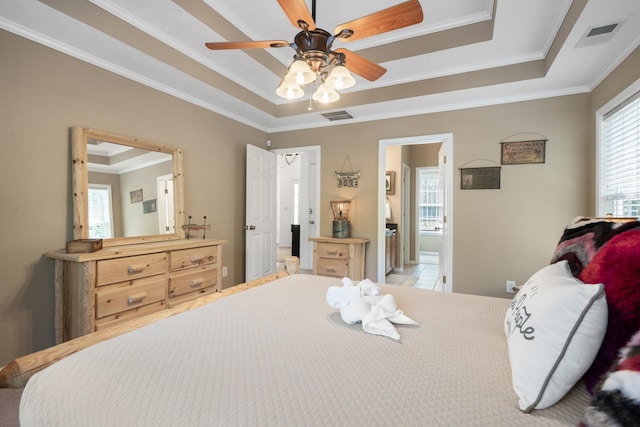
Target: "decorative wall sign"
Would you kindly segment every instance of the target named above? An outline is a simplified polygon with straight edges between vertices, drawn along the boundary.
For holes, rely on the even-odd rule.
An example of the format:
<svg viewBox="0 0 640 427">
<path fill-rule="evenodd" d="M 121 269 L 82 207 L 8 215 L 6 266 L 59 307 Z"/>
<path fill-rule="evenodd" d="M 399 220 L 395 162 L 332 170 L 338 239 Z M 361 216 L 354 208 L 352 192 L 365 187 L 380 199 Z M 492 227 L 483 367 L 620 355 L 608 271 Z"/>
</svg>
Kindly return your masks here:
<svg viewBox="0 0 640 427">
<path fill-rule="evenodd" d="M 157 208 L 157 199 L 150 199 L 152 200 L 147 200 L 143 201 L 143 212 L 144 214 L 156 212 Z"/>
<path fill-rule="evenodd" d="M 386 195 L 394 195 L 395 193 L 395 171 L 387 171 L 386 174 L 385 186 L 386 188 Z"/>
<path fill-rule="evenodd" d="M 345 187 L 358 188 L 358 181 L 361 176 L 361 171 L 344 171 L 347 161 L 351 170 L 353 170 L 351 163 L 347 155 L 343 164 L 341 172 L 335 171 L 335 176 L 337 180 L 337 188 Z"/>
<path fill-rule="evenodd" d="M 130 203 L 137 203 L 143 201 L 143 191 L 142 189 L 138 189 L 136 190 L 130 191 Z"/>
<path fill-rule="evenodd" d="M 355 172 L 335 172 L 335 176 L 337 180 L 337 187 L 339 188 L 343 187 L 347 187 L 358 188 L 358 181 L 361 175 L 360 171 Z"/>
<path fill-rule="evenodd" d="M 546 139 L 540 140 L 521 141 L 509 142 L 501 142 L 501 164 L 506 165 L 541 163 L 545 163 Z"/>
<path fill-rule="evenodd" d="M 501 167 L 480 167 L 476 168 L 461 168 L 461 189 L 500 189 L 500 177 Z"/>
</svg>

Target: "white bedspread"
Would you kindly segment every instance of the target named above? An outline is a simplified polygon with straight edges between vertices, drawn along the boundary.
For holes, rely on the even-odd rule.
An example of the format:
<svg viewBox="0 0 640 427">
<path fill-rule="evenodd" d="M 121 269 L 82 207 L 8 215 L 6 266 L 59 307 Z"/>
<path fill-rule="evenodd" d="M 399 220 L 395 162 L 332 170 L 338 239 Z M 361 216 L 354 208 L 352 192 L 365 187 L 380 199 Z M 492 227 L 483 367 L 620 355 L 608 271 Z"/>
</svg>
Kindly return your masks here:
<svg viewBox="0 0 640 427">
<path fill-rule="evenodd" d="M 584 387 L 576 387 L 569 396 L 550 409 L 529 414 L 520 413 L 512 387 L 506 340 L 502 325 L 509 300 L 454 294 L 446 294 L 418 289 L 381 285 L 384 293 L 392 294 L 407 315 L 418 321 L 420 326 L 397 325 L 401 338 L 400 342 L 365 333 L 360 325 L 345 325 L 338 312 L 325 302 L 326 290 L 340 280 L 314 276 L 295 275 L 228 297 L 198 309 L 169 318 L 86 349 L 59 362 L 31 378 L 23 394 L 20 410 L 21 426 L 237 426 L 244 425 L 301 426 L 475 426 L 576 425 L 588 400 Z"/>
</svg>

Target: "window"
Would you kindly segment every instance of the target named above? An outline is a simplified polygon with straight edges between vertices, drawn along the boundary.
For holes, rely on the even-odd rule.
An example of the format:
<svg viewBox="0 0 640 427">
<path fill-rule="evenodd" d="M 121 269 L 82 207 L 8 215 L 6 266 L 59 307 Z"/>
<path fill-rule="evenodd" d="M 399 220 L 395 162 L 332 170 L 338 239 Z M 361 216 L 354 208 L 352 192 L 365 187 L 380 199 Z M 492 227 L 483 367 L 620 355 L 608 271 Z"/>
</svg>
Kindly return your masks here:
<svg viewBox="0 0 640 427">
<path fill-rule="evenodd" d="M 88 210 L 89 232 L 89 238 L 113 238 L 113 227 L 111 201 L 111 185 L 90 184 L 88 190 Z"/>
<path fill-rule="evenodd" d="M 418 210 L 419 232 L 440 232 L 442 224 L 441 221 L 441 201 L 439 171 L 437 167 L 430 167 L 426 168 L 417 168 L 418 180 Z"/>
<path fill-rule="evenodd" d="M 292 196 L 293 200 L 292 201 L 292 220 L 291 224 L 300 225 L 299 213 L 300 189 L 300 184 L 298 180 L 293 180 Z"/>
<path fill-rule="evenodd" d="M 598 179 L 598 215 L 612 214 L 613 216 L 636 217 L 640 216 L 640 91 L 636 93 L 602 116 L 600 125 Z"/>
</svg>

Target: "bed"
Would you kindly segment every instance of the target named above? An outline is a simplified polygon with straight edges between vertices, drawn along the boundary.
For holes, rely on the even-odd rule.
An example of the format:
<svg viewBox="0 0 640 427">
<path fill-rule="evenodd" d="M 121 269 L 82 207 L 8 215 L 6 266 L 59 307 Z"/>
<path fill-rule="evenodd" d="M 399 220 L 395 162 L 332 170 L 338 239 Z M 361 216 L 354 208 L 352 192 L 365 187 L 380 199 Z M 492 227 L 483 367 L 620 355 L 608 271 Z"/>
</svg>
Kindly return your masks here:
<svg viewBox="0 0 640 427">
<path fill-rule="evenodd" d="M 324 299 L 328 288 L 340 284 L 340 280 L 308 275 L 291 275 L 131 332 L 76 353 L 31 378 L 23 394 L 20 411 L 22 425 L 288 425 L 540 425 L 576 425 L 589 398 L 583 388 L 577 387 L 561 404 L 532 415 L 520 412 L 512 389 L 507 349 L 502 324 L 510 300 L 438 293 L 405 287 L 380 286 L 385 293 L 392 294 L 403 311 L 421 325 L 397 327 L 401 341 L 365 333 L 360 325 L 346 325 Z"/>
<path fill-rule="evenodd" d="M 346 324 L 340 311 L 327 303 L 327 291 L 344 285 L 340 279 L 298 274 L 287 276 L 150 324 L 73 353 L 29 378 L 20 403 L 20 425 L 97 425 L 166 425 L 389 426 L 421 425 L 430 426 L 534 426 L 599 425 L 607 409 L 596 404 L 580 378 L 587 365 L 576 379 L 567 379 L 565 361 L 576 349 L 580 357 L 591 351 L 589 364 L 600 356 L 595 351 L 579 347 L 577 337 L 561 349 L 562 357 L 552 368 L 562 376 L 546 377 L 545 387 L 566 387 L 559 397 L 545 408 L 530 407 L 523 412 L 521 391 L 514 384 L 517 370 L 535 370 L 545 351 L 519 353 L 510 335 L 528 340 L 518 303 L 527 294 L 543 295 L 550 270 L 545 266 L 525 284 L 513 300 L 460 294 L 450 294 L 392 285 L 376 285 L 382 295 L 391 295 L 403 313 L 419 325 L 395 325 L 399 340 L 365 332 L 361 323 Z M 550 265 L 555 273 L 567 271 L 572 281 L 587 269 L 584 253 L 577 249 L 585 239 L 593 240 L 593 233 L 576 233 L 577 226 L 565 233 Z M 587 288 L 588 308 L 578 310 L 579 325 L 570 326 L 572 336 L 593 339 L 593 327 L 585 320 L 596 321 L 603 315 L 593 308 L 604 301 L 602 284 L 586 285 L 579 283 L 570 286 Z M 627 227 L 632 244 L 638 246 L 639 225 Z M 592 392 L 596 395 L 612 391 L 599 384 Z M 596 260 L 601 251 L 599 246 L 585 257 Z M 639 349 L 640 334 L 626 344 Z M 613 361 L 613 365 L 633 356 L 635 351 Z M 616 241 L 611 226 L 608 240 Z M 607 341 L 606 329 L 598 339 Z M 616 258 L 630 259 L 615 252 Z M 551 330 L 562 329 L 552 323 Z M 614 366 L 607 375 L 618 371 Z M 637 387 L 637 377 L 630 380 Z"/>
</svg>

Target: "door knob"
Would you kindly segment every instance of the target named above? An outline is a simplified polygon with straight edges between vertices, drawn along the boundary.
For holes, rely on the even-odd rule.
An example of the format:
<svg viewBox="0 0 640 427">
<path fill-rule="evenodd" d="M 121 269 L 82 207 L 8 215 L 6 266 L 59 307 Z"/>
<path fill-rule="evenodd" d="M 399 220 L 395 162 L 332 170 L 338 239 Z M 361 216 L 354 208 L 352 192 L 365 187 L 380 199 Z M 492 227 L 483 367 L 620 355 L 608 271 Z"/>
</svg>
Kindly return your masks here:
<svg viewBox="0 0 640 427">
<path fill-rule="evenodd" d="M 252 231 L 256 229 L 257 228 L 253 225 L 246 225 L 242 228 L 245 230 L 250 230 Z"/>
</svg>

